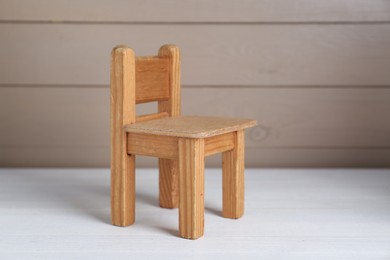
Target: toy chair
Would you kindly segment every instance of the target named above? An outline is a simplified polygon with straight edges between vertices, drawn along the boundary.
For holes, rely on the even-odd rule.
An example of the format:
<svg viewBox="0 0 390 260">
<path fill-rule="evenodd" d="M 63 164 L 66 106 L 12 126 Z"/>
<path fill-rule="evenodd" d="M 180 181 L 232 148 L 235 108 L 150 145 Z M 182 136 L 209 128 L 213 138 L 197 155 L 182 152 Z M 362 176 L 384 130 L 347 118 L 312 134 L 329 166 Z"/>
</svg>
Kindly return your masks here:
<svg viewBox="0 0 390 260">
<path fill-rule="evenodd" d="M 117 46 L 112 50 L 111 71 L 111 216 L 113 225 L 126 226 L 133 224 L 135 220 L 135 155 L 142 155 L 159 157 L 159 205 L 164 208 L 172 208 L 179 207 L 179 235 L 184 238 L 195 239 L 201 237 L 204 232 L 204 157 L 210 155 L 223 152 L 223 204 L 222 215 L 227 218 L 237 219 L 243 215 L 244 207 L 244 129 L 256 125 L 256 120 L 230 118 L 187 116 L 181 116 L 180 79 L 180 58 L 179 49 L 173 45 L 164 45 L 159 49 L 158 56 L 144 57 L 135 57 L 133 50 L 125 46 Z M 136 104 L 158 101 L 158 113 L 136 116 Z"/>
</svg>

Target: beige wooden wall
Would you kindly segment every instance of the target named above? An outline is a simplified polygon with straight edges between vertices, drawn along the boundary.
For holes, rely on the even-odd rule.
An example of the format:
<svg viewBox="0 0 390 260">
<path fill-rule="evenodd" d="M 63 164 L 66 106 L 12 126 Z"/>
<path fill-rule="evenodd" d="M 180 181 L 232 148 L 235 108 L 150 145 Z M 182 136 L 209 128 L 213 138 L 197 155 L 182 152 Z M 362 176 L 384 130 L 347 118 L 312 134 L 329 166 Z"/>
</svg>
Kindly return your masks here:
<svg viewBox="0 0 390 260">
<path fill-rule="evenodd" d="M 112 46 L 123 43 L 133 47 L 139 55 L 154 54 L 162 43 L 177 43 L 182 51 L 183 114 L 193 114 L 248 117 L 258 119 L 261 125 L 247 133 L 247 165 L 253 167 L 390 167 L 390 1 L 382 0 L 176 0 L 159 1 L 155 0 L 112 1 L 106 0 L 0 0 L 0 166 L 32 166 L 107 167 L 109 163 L 109 55 Z M 155 160 L 140 157 L 138 166 L 156 166 Z M 219 157 L 207 161 L 208 166 L 219 165 Z M 149 111 L 155 107 L 142 106 L 140 112 Z"/>
</svg>

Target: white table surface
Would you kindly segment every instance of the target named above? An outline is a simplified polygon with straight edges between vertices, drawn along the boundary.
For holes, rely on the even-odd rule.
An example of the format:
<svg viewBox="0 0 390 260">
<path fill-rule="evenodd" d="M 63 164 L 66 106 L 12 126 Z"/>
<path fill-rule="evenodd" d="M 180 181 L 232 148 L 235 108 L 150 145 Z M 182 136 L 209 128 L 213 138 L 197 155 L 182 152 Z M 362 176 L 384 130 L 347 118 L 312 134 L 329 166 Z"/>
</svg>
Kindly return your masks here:
<svg viewBox="0 0 390 260">
<path fill-rule="evenodd" d="M 197 240 L 188 240 L 177 237 L 178 211 L 158 208 L 158 174 L 156 169 L 137 169 L 137 192 L 136 224 L 123 228 L 110 225 L 109 169 L 0 169 L 0 259 L 223 259 L 350 259 L 390 259 L 390 170 L 376 170 L 260 169 L 246 169 L 246 211 L 244 217 L 238 220 L 221 218 L 221 171 L 217 169 L 206 169 L 205 214 L 205 236 Z"/>
</svg>

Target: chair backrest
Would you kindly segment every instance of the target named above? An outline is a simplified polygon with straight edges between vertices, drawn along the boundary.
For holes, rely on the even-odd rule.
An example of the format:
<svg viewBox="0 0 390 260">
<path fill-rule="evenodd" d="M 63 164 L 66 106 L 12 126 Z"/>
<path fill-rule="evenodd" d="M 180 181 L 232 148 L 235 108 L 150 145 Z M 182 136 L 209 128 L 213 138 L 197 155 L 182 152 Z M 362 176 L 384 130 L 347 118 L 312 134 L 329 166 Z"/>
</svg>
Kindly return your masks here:
<svg viewBox="0 0 390 260">
<path fill-rule="evenodd" d="M 180 55 L 178 47 L 174 45 L 164 45 L 160 48 L 157 56 L 139 57 L 135 57 L 134 51 L 126 46 L 121 45 L 114 48 L 111 55 L 111 126 L 116 126 L 113 128 L 119 129 L 128 124 L 169 116 L 176 116 L 180 115 L 181 106 L 180 87 Z M 149 102 L 158 101 L 158 112 L 151 114 L 140 116 L 136 116 L 136 104 Z"/>
</svg>

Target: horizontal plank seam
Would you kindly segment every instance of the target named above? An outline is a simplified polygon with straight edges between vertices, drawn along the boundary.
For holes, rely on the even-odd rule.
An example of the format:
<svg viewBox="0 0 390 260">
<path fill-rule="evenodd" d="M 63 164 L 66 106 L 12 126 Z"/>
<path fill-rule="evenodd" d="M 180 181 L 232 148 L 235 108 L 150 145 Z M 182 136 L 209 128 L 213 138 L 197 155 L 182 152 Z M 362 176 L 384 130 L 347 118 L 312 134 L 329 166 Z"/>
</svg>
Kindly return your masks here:
<svg viewBox="0 0 390 260">
<path fill-rule="evenodd" d="M 252 149 L 264 150 L 273 149 L 295 149 L 297 150 L 302 149 L 306 149 L 308 150 L 313 149 L 336 150 L 386 150 L 390 149 L 390 146 L 264 146 L 260 144 L 256 145 L 246 144 L 245 148 Z M 41 149 L 48 148 L 96 148 L 109 149 L 109 146 L 101 145 L 68 145 L 70 146 L 62 145 L 0 145 L 0 149 L 10 149 L 33 148 L 37 148 Z"/>
<path fill-rule="evenodd" d="M 367 25 L 390 24 L 390 21 L 384 20 L 377 20 L 359 21 L 361 20 L 342 21 L 338 20 L 334 21 L 325 21 L 321 20 L 317 21 L 100 21 L 92 20 L 88 21 L 74 20 L 73 21 L 67 20 L 21 20 L 1 19 L 0 24 L 48 24 L 52 25 L 63 24 L 86 25 L 223 25 L 267 25 L 267 26 L 271 25 L 275 26 L 280 25 L 286 26 L 287 25 L 295 26 L 293 25 Z"/>
<path fill-rule="evenodd" d="M 358 88 L 365 89 L 385 89 L 390 88 L 390 85 L 182 85 L 182 88 L 194 89 L 205 88 L 215 89 L 220 88 L 229 88 L 236 89 L 234 88 L 247 89 L 257 89 L 255 88 L 268 89 L 266 88 L 274 89 L 278 88 L 281 89 L 291 89 L 289 88 L 306 89 L 324 88 L 329 89 L 329 88 L 336 89 L 354 89 Z M 10 84 L 4 83 L 0 84 L 0 88 L 105 88 L 109 89 L 109 85 L 99 84 L 82 84 L 78 85 L 72 84 L 17 84 Z"/>
</svg>

